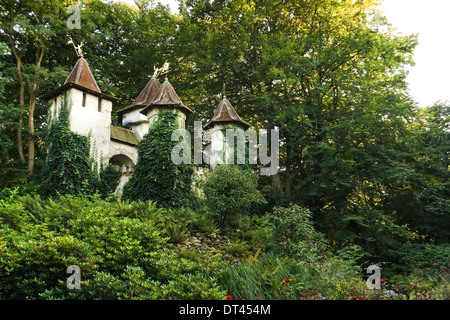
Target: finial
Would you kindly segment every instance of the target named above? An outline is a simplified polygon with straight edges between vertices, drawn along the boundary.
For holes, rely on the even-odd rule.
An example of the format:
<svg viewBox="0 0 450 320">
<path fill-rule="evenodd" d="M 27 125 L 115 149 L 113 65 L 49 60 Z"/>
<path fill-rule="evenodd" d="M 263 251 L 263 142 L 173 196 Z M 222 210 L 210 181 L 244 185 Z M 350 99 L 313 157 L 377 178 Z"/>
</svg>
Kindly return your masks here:
<svg viewBox="0 0 450 320">
<path fill-rule="evenodd" d="M 223 95 L 223 99 L 226 99 L 226 95 Z"/>
<path fill-rule="evenodd" d="M 166 76 L 165 81 L 166 82 L 168 82 L 168 78 Z"/>
<path fill-rule="evenodd" d="M 83 42 L 82 42 L 77 46 L 75 46 L 75 44 L 70 36 L 69 37 L 70 40 L 69 43 L 72 43 L 78 57 L 84 58 L 83 57 L 84 55 L 82 51 Z"/>
<path fill-rule="evenodd" d="M 169 71 L 169 62 L 168 64 L 167 60 L 161 68 L 158 68 L 154 66 L 154 73 L 152 77 L 155 78 L 156 78 L 160 75 L 163 75 L 168 73 Z"/>
</svg>

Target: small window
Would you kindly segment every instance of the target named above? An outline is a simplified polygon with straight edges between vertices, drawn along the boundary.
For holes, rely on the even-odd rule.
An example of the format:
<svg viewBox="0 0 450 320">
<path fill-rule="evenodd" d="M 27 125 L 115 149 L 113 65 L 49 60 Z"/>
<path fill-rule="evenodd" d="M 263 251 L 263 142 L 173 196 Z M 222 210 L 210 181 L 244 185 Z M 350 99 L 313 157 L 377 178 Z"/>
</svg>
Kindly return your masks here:
<svg viewBox="0 0 450 320">
<path fill-rule="evenodd" d="M 99 98 L 98 101 L 98 112 L 102 112 L 102 99 Z"/>
<path fill-rule="evenodd" d="M 82 106 L 85 107 L 86 105 L 86 93 L 83 93 Z"/>
</svg>

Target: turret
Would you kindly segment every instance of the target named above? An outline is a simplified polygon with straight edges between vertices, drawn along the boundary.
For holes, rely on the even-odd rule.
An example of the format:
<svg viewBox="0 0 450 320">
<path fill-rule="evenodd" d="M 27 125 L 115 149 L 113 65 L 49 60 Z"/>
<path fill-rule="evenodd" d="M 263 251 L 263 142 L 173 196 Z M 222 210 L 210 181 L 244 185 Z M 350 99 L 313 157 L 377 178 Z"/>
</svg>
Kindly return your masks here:
<svg viewBox="0 0 450 320">
<path fill-rule="evenodd" d="M 158 80 L 153 76 L 135 100 L 132 105 L 118 111 L 119 122 L 125 127 L 131 128 L 136 134 L 140 141 L 148 131 L 149 125 L 149 121 L 145 115 L 140 112 L 150 104 L 158 92 L 161 86 Z"/>
<path fill-rule="evenodd" d="M 179 128 L 185 128 L 185 124 L 187 117 L 193 113 L 193 111 L 184 105 L 167 78 L 166 78 L 156 95 L 150 104 L 140 111 L 140 113 L 146 116 L 148 120 L 150 126 L 157 118 L 158 112 L 163 109 L 171 109 L 177 113 L 177 122 Z"/>
<path fill-rule="evenodd" d="M 212 170 L 218 164 L 226 163 L 226 160 L 234 156 L 233 152 L 238 146 L 234 144 L 233 149 L 229 146 L 227 153 L 227 147 L 226 130 L 230 129 L 235 132 L 240 128 L 244 133 L 251 125 L 241 119 L 225 95 L 216 109 L 212 118 L 203 128 L 206 132 L 206 136 L 210 139 L 209 155 L 210 159 L 210 166 Z"/>
<path fill-rule="evenodd" d="M 90 69 L 87 61 L 82 57 L 80 57 L 66 80 L 62 86 L 41 98 L 45 99 L 51 102 L 50 110 L 52 118 L 58 115 L 65 94 L 68 99 L 68 105 L 70 109 L 69 118 L 71 131 L 75 132 L 84 136 L 90 136 L 91 140 L 91 157 L 95 158 L 98 164 L 103 163 L 108 161 L 110 134 L 112 104 L 119 99 L 102 93 Z"/>
</svg>

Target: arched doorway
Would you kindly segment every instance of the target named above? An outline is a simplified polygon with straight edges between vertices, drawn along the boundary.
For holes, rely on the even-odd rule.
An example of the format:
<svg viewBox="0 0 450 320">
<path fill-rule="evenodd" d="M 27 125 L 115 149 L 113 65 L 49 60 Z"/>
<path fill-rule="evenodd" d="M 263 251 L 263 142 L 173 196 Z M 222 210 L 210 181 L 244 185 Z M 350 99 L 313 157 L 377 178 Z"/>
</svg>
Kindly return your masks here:
<svg viewBox="0 0 450 320">
<path fill-rule="evenodd" d="M 121 177 L 119 181 L 119 183 L 115 191 L 115 193 L 116 197 L 120 198 L 122 195 L 122 191 L 124 186 L 127 182 L 134 171 L 134 164 L 132 160 L 127 156 L 122 154 L 118 154 L 111 157 L 109 161 L 109 164 L 113 166 L 120 172 L 121 172 Z"/>
</svg>

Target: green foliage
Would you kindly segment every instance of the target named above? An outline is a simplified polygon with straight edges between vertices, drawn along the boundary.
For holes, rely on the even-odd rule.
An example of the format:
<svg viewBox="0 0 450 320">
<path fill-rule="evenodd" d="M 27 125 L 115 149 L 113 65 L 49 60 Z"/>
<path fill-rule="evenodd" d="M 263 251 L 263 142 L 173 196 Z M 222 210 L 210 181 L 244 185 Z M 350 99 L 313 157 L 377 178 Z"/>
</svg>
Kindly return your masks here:
<svg viewBox="0 0 450 320">
<path fill-rule="evenodd" d="M 69 118 L 70 108 L 67 96 L 64 96 L 57 119 L 52 119 L 57 115 L 50 115 L 51 122 L 48 131 L 47 143 L 49 147 L 47 157 L 42 172 L 42 181 L 39 192 L 46 197 L 69 194 L 73 195 L 92 194 L 95 190 L 97 180 L 95 175 L 92 170 L 92 163 L 89 156 L 90 148 L 89 139 L 71 131 L 70 128 Z"/>
<path fill-rule="evenodd" d="M 273 213 L 269 214 L 269 219 L 272 226 L 273 239 L 269 246 L 274 251 L 298 258 L 304 261 L 312 262 L 318 260 L 323 257 L 327 248 L 327 242 L 324 236 L 315 230 L 311 220 L 311 213 L 308 209 L 299 207 L 298 205 L 292 204 L 287 208 L 279 207 L 274 209 Z"/>
<path fill-rule="evenodd" d="M 226 292 L 237 299 L 267 299 L 286 300 L 308 299 L 321 300 L 326 299 L 335 300 L 350 298 L 354 293 L 352 288 L 356 285 L 361 291 L 365 284 L 359 276 L 357 267 L 346 261 L 334 258 L 324 262 L 322 267 L 311 265 L 300 260 L 272 253 L 266 253 L 260 260 L 247 262 L 235 267 L 227 269 L 220 275 L 220 283 Z"/>
<path fill-rule="evenodd" d="M 0 298 L 5 299 L 220 299 L 225 297 L 217 284 L 216 275 L 223 266 L 219 255 L 205 253 L 198 259 L 181 258 L 163 236 L 163 232 L 152 220 L 138 218 L 124 217 L 116 203 L 66 196 L 56 200 L 27 197 L 9 201 L 3 201 L 0 205 Z M 69 265 L 78 265 L 81 270 L 81 290 L 69 290 L 66 286 L 67 275 L 66 270 Z M 158 209 L 148 202 L 145 216 L 156 216 Z M 139 206 L 127 212 L 132 216 L 140 216 Z"/>
<path fill-rule="evenodd" d="M 106 198 L 115 192 L 121 177 L 121 173 L 113 165 L 109 164 L 106 168 L 102 168 L 98 176 L 97 188 L 102 198 Z"/>
<path fill-rule="evenodd" d="M 450 267 L 450 245 L 448 244 L 437 245 L 423 244 L 408 244 L 397 249 L 396 254 L 397 260 L 389 265 L 386 266 L 386 271 L 388 275 L 400 274 L 407 275 L 412 273 L 417 270 L 426 271 L 426 270 L 430 271 L 434 269 L 439 269 L 440 266 Z"/>
<path fill-rule="evenodd" d="M 35 111 L 29 108 L 39 95 L 55 89 L 65 77 L 77 58 L 66 36 L 67 2 L 57 0 L 44 7 L 33 0 L 0 3 L 6 13 L 0 17 L 0 226 L 0 297 L 137 299 L 142 298 L 223 298 L 213 279 L 205 278 L 218 264 L 212 254 L 172 251 L 172 244 L 182 242 L 195 230 L 212 235 L 222 229 L 232 240 L 226 251 L 245 262 L 228 270 L 220 280 L 226 291 L 238 298 L 265 298 L 389 299 L 384 294 L 367 291 L 355 264 L 381 263 L 383 274 L 393 279 L 385 288 L 401 290 L 394 299 L 448 299 L 448 244 L 450 232 L 449 175 L 449 105 L 441 102 L 427 108 L 416 109 L 406 90 L 405 76 L 418 38 L 396 33 L 385 18 L 372 10 L 376 1 L 298 1 L 284 2 L 243 0 L 229 1 L 187 1 L 180 4 L 180 15 L 172 15 L 164 6 L 140 0 L 136 8 L 120 3 L 92 0 L 81 7 L 83 28 L 70 31 L 75 43 L 85 42 L 84 50 L 94 68 L 95 76 L 103 92 L 122 98 L 113 110 L 127 106 L 143 88 L 153 67 L 169 60 L 177 89 L 196 112 L 196 119 L 210 119 L 217 103 L 215 94 L 223 90 L 235 103 L 241 117 L 260 128 L 280 127 L 280 170 L 276 175 L 259 179 L 259 187 L 250 173 L 225 166 L 210 174 L 204 190 L 207 211 L 177 209 L 192 204 L 190 168 L 170 164 L 172 116 L 160 113 L 167 123 L 156 123 L 139 147 L 141 165 L 125 190 L 127 200 L 108 203 L 98 200 L 113 193 L 119 174 L 109 166 L 97 176 L 89 159 L 89 140 L 69 131 L 65 109 L 62 118 L 51 123 L 47 140 L 43 141 L 48 107 L 38 100 Z M 29 177 L 17 149 L 19 129 L 22 129 L 24 156 L 34 135 L 36 168 L 43 164 L 41 196 L 34 196 L 39 174 Z M 68 291 L 64 285 L 67 263 L 79 264 L 83 270 L 82 291 Z M 270 202 L 262 211 L 260 189 Z M 271 211 L 274 204 L 288 207 L 275 209 L 271 215 L 261 216 L 261 212 Z M 325 235 L 337 256 L 332 255 L 319 231 Z M 35 64 L 42 48 L 44 55 L 39 67 Z M 18 56 L 5 47 L 14 43 Z M 89 200 L 68 195 L 89 195 Z M 22 83 L 24 103 L 19 104 Z"/>
<path fill-rule="evenodd" d="M 200 186 L 205 194 L 206 204 L 210 211 L 216 213 L 222 225 L 236 225 L 240 215 L 249 215 L 254 207 L 266 203 L 264 198 L 258 189 L 258 176 L 249 170 L 244 170 L 235 165 L 219 165 L 211 172 L 206 174 Z"/>
<path fill-rule="evenodd" d="M 138 160 L 134 174 L 125 186 L 123 192 L 123 198 L 133 200 L 149 200 L 156 201 L 161 207 L 177 207 L 186 206 L 190 204 L 193 198 L 192 189 L 192 179 L 193 169 L 191 165 L 183 164 L 174 164 L 171 159 L 171 154 L 172 150 L 178 143 L 171 140 L 172 132 L 178 128 L 176 124 L 176 115 L 173 110 L 159 110 L 157 120 L 151 125 L 148 132 L 138 144 Z"/>
</svg>

